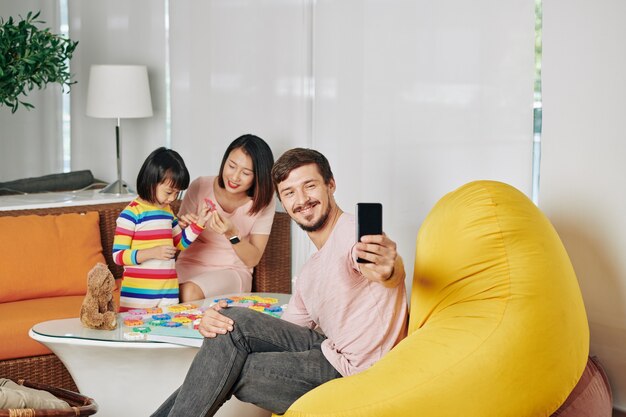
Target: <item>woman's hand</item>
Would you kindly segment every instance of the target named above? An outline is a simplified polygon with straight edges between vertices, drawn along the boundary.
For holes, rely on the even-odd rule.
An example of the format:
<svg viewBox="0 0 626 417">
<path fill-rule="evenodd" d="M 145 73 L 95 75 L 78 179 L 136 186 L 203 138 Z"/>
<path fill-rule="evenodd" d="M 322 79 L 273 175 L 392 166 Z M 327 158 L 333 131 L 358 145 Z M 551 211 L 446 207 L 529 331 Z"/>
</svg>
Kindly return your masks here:
<svg viewBox="0 0 626 417">
<path fill-rule="evenodd" d="M 220 301 L 205 311 L 198 328 L 200 332 L 204 337 L 213 338 L 220 334 L 225 334 L 229 331 L 233 330 L 234 321 L 228 317 L 219 313 L 219 311 L 229 306 L 225 300 L 220 300 Z"/>
<path fill-rule="evenodd" d="M 196 217 L 195 223 L 199 226 L 203 228 L 204 228 L 207 222 L 212 216 L 215 213 L 206 201 L 205 204 L 200 208 L 198 214 L 194 217 Z"/>
<path fill-rule="evenodd" d="M 197 214 L 191 213 L 186 213 L 178 217 L 178 222 L 179 226 L 184 229 L 193 223 L 199 226 L 204 228 L 208 220 L 211 216 L 213 209 L 209 204 L 209 203 L 205 201 L 205 204 L 200 207 Z"/>
<path fill-rule="evenodd" d="M 208 225 L 212 230 L 221 235 L 225 235 L 228 239 L 229 238 L 238 234 L 237 230 L 231 221 L 227 218 L 222 218 L 217 211 L 214 211 L 208 221 Z"/>
</svg>

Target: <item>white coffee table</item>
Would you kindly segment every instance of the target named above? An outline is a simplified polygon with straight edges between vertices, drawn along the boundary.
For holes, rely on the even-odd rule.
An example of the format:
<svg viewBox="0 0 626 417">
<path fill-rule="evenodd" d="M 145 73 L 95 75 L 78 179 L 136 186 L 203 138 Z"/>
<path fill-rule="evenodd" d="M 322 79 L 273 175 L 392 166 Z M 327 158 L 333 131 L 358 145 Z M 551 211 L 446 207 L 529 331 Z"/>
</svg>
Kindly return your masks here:
<svg viewBox="0 0 626 417">
<path fill-rule="evenodd" d="M 198 348 L 158 342 L 124 340 L 123 336 L 125 329 L 122 325 L 111 331 L 87 329 L 83 327 L 78 318 L 46 321 L 33 326 L 29 333 L 30 337 L 44 344 L 57 355 L 67 368 L 81 393 L 94 399 L 99 405 L 98 417 L 134 416 L 138 417 L 149 416 L 176 389 L 181 385 Z M 233 397 L 220 408 L 217 417 L 266 417 L 272 415 L 268 411 L 248 403 L 242 402 Z M 255 293 L 260 296 L 278 298 L 280 303 L 287 304 L 290 294 Z M 213 298 L 196 302 L 193 304 L 204 305 L 213 303 Z"/>
</svg>

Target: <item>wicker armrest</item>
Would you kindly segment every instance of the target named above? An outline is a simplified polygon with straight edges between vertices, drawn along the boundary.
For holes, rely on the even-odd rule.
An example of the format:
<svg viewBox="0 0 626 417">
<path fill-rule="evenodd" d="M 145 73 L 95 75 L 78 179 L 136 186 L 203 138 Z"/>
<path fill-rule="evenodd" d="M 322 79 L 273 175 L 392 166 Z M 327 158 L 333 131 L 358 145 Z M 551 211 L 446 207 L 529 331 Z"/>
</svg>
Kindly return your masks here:
<svg viewBox="0 0 626 417">
<path fill-rule="evenodd" d="M 291 293 L 291 220 L 288 214 L 276 211 L 269 240 L 262 258 L 254 271 L 252 290 L 258 292 Z"/>
</svg>

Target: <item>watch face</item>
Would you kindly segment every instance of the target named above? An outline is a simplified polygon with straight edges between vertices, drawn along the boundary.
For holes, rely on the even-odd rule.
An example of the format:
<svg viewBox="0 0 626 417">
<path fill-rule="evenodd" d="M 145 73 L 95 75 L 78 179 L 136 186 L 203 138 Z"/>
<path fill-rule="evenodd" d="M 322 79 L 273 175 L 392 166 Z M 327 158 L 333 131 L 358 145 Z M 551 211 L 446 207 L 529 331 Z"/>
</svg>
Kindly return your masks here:
<svg viewBox="0 0 626 417">
<path fill-rule="evenodd" d="M 238 236 L 234 236 L 230 238 L 229 239 L 231 243 L 232 244 L 236 244 L 240 242 L 240 240 Z"/>
</svg>

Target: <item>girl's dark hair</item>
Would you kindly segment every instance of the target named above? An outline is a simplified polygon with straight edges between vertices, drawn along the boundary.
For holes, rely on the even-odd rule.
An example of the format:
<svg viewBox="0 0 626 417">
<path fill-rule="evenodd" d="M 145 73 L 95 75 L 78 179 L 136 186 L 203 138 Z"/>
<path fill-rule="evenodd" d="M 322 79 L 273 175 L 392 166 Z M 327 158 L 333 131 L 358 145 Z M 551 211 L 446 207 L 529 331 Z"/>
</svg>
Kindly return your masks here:
<svg viewBox="0 0 626 417">
<path fill-rule="evenodd" d="M 221 188 L 225 188 L 223 177 L 223 170 L 229 155 L 234 149 L 242 149 L 244 153 L 252 158 L 254 179 L 253 185 L 247 190 L 247 195 L 252 198 L 253 203 L 248 213 L 250 215 L 256 214 L 269 205 L 273 197 L 273 188 L 271 176 L 271 171 L 274 161 L 273 155 L 269 146 L 264 140 L 257 136 L 250 134 L 245 134 L 234 140 L 225 151 L 221 164 L 218 177 L 218 184 Z"/>
<path fill-rule="evenodd" d="M 316 150 L 304 148 L 294 148 L 281 155 L 274 165 L 272 171 L 272 176 L 277 194 L 279 198 L 278 191 L 278 187 L 279 183 L 285 180 L 293 170 L 305 165 L 311 164 L 315 164 L 326 185 L 328 185 L 334 177 L 329 162 L 325 156 Z"/>
<path fill-rule="evenodd" d="M 180 190 L 184 190 L 188 188 L 190 180 L 190 175 L 181 156 L 176 151 L 163 147 L 159 147 L 150 154 L 144 162 L 138 174 L 137 181 L 137 191 L 140 198 L 151 203 L 156 202 L 156 189 L 157 185 L 167 181 L 171 183 L 172 187 Z"/>
</svg>

